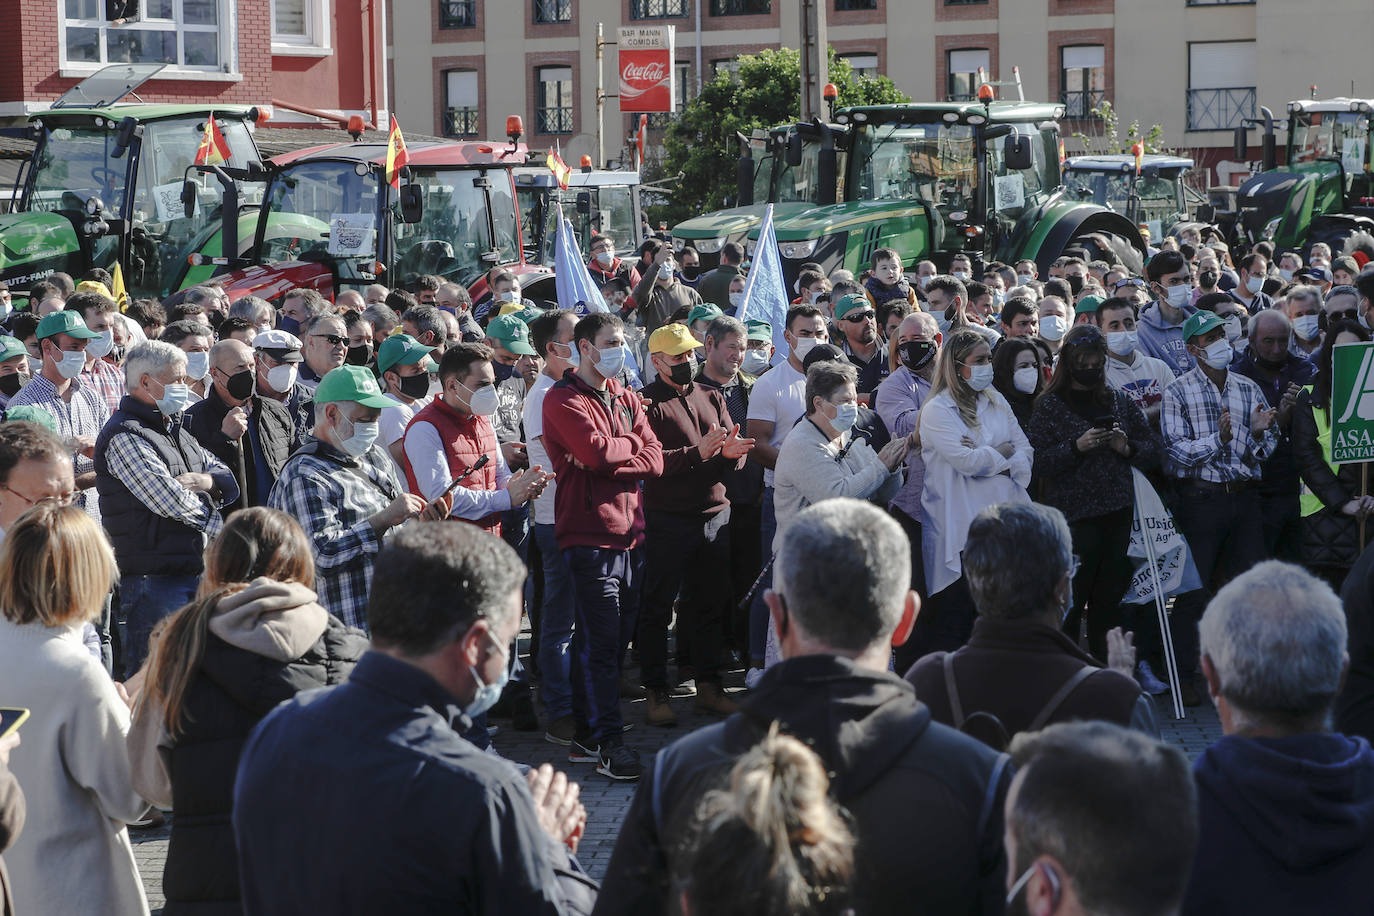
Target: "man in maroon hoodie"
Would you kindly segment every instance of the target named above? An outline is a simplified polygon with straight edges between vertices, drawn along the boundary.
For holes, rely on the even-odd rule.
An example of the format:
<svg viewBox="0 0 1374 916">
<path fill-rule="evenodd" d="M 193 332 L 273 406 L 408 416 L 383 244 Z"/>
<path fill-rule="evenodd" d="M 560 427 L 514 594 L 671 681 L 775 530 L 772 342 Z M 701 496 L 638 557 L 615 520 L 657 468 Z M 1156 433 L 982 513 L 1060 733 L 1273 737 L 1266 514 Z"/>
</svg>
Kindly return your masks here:
<svg viewBox="0 0 1374 916">
<path fill-rule="evenodd" d="M 543 410 L 543 440 L 559 481 L 555 499 L 555 536 L 571 570 L 576 596 L 576 623 L 572 669 L 574 712 L 579 728 L 568 755 L 572 762 L 597 762 L 597 771 L 614 779 L 638 779 L 640 770 L 639 754 L 623 745 L 619 698 L 620 660 L 635 626 L 643 564 L 641 547 L 645 525 L 638 484 L 663 472 L 663 449 L 648 423 L 639 396 L 616 381 L 625 361 L 623 322 L 610 313 L 593 313 L 579 321 L 574 330 L 575 366 L 546 394 Z"/>
<path fill-rule="evenodd" d="M 640 275 L 636 268 L 630 266 L 617 256 L 613 239 L 605 235 L 595 234 L 591 237 L 589 249 L 591 257 L 588 263 L 589 272 L 598 286 L 603 287 L 612 280 L 621 279 L 630 291 L 634 290 L 640 282 Z M 632 295 L 623 310 L 628 311 L 634 308 Z"/>
</svg>

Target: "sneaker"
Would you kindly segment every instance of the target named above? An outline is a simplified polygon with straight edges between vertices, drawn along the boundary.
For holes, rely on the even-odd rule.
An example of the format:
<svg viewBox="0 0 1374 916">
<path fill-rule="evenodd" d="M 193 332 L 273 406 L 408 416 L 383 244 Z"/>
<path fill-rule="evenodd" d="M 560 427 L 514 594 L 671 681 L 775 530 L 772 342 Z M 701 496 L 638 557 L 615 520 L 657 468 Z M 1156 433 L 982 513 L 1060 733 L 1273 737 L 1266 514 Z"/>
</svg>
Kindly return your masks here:
<svg viewBox="0 0 1374 916">
<path fill-rule="evenodd" d="M 608 742 L 601 751 L 597 767 L 597 772 L 614 780 L 630 781 L 639 779 L 641 771 L 640 758 L 638 752 L 626 747 L 621 742 L 617 741 L 612 743 Z"/>
<path fill-rule="evenodd" d="M 619 684 L 619 690 L 621 698 L 632 700 L 644 700 L 647 696 L 647 691 L 642 685 L 634 683 L 627 675 L 622 675 Z"/>
<path fill-rule="evenodd" d="M 647 724 L 662 727 L 671 727 L 677 725 L 677 717 L 669 702 L 669 691 L 658 688 L 649 691 L 646 702 L 645 719 Z"/>
<path fill-rule="evenodd" d="M 596 739 L 590 736 L 573 737 L 570 742 L 568 760 L 573 763 L 598 763 L 600 758 L 600 746 Z"/>
<path fill-rule="evenodd" d="M 764 673 L 764 669 L 760 668 L 750 668 L 746 674 L 745 683 L 747 688 L 751 690 L 755 688 L 761 679 Z"/>
<path fill-rule="evenodd" d="M 1149 662 L 1141 659 L 1137 664 L 1136 677 L 1143 691 L 1147 694 L 1153 696 L 1161 695 L 1169 690 L 1168 684 L 1162 681 L 1155 675 Z"/>
<path fill-rule="evenodd" d="M 157 829 L 163 827 L 166 822 L 166 816 L 156 807 L 151 807 L 142 818 L 127 825 L 133 829 Z"/>
<path fill-rule="evenodd" d="M 544 736 L 545 740 L 553 744 L 563 746 L 569 746 L 576 733 L 576 722 L 573 715 L 565 715 L 551 722 Z"/>
<path fill-rule="evenodd" d="M 706 681 L 701 681 L 698 686 L 698 691 L 694 705 L 698 710 L 720 716 L 730 716 L 739 710 L 737 704 L 725 694 L 720 684 Z"/>
<path fill-rule="evenodd" d="M 697 686 L 694 678 L 685 679 L 680 683 L 668 691 L 669 695 L 674 698 L 679 698 L 692 697 L 697 695 Z"/>
<path fill-rule="evenodd" d="M 1197 707 L 1202 705 L 1204 693 L 1200 688 L 1200 678 L 1195 675 L 1180 679 L 1180 698 L 1184 707 Z"/>
</svg>

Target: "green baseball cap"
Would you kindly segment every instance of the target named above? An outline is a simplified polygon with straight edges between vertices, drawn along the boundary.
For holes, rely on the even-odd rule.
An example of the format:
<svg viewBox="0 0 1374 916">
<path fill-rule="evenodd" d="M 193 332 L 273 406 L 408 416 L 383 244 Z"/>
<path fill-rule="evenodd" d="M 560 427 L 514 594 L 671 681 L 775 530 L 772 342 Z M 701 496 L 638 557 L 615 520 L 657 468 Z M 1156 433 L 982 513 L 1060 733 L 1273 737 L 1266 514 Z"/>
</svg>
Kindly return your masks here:
<svg viewBox="0 0 1374 916">
<path fill-rule="evenodd" d="M 33 405 L 18 405 L 5 409 L 3 416 L 5 422 L 22 421 L 33 422 L 55 433 L 58 431 L 55 417 L 49 412 Z"/>
<path fill-rule="evenodd" d="M 19 340 L 12 336 L 0 336 L 0 362 L 4 362 L 17 356 L 28 356 L 26 346 Z"/>
<path fill-rule="evenodd" d="M 401 333 L 391 335 L 383 341 L 377 352 L 377 371 L 379 375 L 384 373 L 396 365 L 409 365 L 425 361 L 434 348 L 423 345 L 407 334 Z"/>
<path fill-rule="evenodd" d="M 1083 297 L 1075 307 L 1075 315 L 1095 313 L 1099 310 L 1102 304 L 1106 301 L 1104 297 L 1092 295 Z"/>
<path fill-rule="evenodd" d="M 841 298 L 834 308 L 834 314 L 837 319 L 841 319 L 849 312 L 858 309 L 870 308 L 872 304 L 866 295 L 851 293 Z"/>
<path fill-rule="evenodd" d="M 1182 326 L 1182 336 L 1185 342 L 1196 336 L 1203 335 L 1216 328 L 1224 327 L 1225 322 L 1213 312 L 1200 309 L 1188 318 Z"/>
<path fill-rule="evenodd" d="M 537 355 L 530 342 L 528 326 L 514 314 L 497 316 L 489 322 L 486 329 L 486 336 L 490 339 L 497 341 L 507 350 L 513 353 L 524 355 Z"/>
<path fill-rule="evenodd" d="M 746 341 L 761 341 L 772 342 L 773 336 L 772 326 L 766 321 L 755 319 L 746 322 L 747 335 Z"/>
<path fill-rule="evenodd" d="M 329 371 L 321 381 L 315 391 L 314 402 L 318 404 L 346 401 L 354 402 L 370 408 L 384 408 L 394 406 L 396 402 L 384 395 L 371 371 L 364 367 L 345 365 Z"/>
<path fill-rule="evenodd" d="M 689 329 L 693 323 L 704 320 L 709 322 L 723 315 L 723 311 L 717 305 L 709 303 L 704 303 L 694 306 L 690 311 L 687 318 L 687 325 Z"/>
<path fill-rule="evenodd" d="M 535 306 L 526 306 L 513 315 L 528 326 L 533 321 L 545 314 L 545 310 Z"/>
<path fill-rule="evenodd" d="M 36 336 L 39 340 L 61 333 L 80 339 L 96 339 L 102 335 L 88 329 L 80 314 L 75 311 L 63 310 L 50 313 L 41 319 L 36 330 Z"/>
</svg>

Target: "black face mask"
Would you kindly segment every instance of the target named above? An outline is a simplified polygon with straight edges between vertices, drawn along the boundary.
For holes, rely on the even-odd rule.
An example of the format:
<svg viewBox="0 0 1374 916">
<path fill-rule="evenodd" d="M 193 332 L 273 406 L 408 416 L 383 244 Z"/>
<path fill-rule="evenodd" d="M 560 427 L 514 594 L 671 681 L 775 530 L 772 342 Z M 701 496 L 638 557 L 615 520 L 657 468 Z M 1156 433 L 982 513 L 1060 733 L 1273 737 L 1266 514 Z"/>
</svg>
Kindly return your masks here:
<svg viewBox="0 0 1374 916">
<path fill-rule="evenodd" d="M 1068 284 L 1073 295 L 1076 296 L 1081 292 L 1084 284 L 1084 277 L 1077 275 L 1069 275 L 1064 278 Z"/>
<path fill-rule="evenodd" d="M 251 369 L 246 369 L 229 377 L 226 383 L 226 390 L 231 397 L 237 400 L 245 400 L 254 394 L 255 386 L 255 372 Z"/>
<path fill-rule="evenodd" d="M 1098 388 L 1105 382 L 1105 366 L 1096 366 L 1094 367 L 1076 367 L 1069 370 L 1071 379 L 1079 385 L 1089 388 Z"/>
<path fill-rule="evenodd" d="M 429 391 L 429 375 L 423 372 L 416 375 L 400 377 L 399 391 L 405 396 L 412 399 L 418 399 L 424 397 Z"/>
<path fill-rule="evenodd" d="M 937 344 L 932 341 L 909 341 L 899 345 L 898 349 L 900 361 L 910 371 L 918 371 L 928 365 L 935 356 L 937 351 Z"/>
<path fill-rule="evenodd" d="M 356 366 L 366 366 L 370 361 L 372 357 L 372 348 L 370 344 L 365 344 L 357 346 L 350 346 L 347 351 L 346 364 Z"/>
<path fill-rule="evenodd" d="M 1219 276 L 1217 272 L 1213 271 L 1202 271 L 1199 275 L 1199 282 L 1200 286 L 1207 288 L 1215 287 L 1219 281 Z"/>
<path fill-rule="evenodd" d="M 21 373 L 9 374 L 11 375 L 0 376 L 0 391 L 9 397 L 13 397 L 29 381 L 29 377 Z"/>
<path fill-rule="evenodd" d="M 689 360 L 687 362 L 676 364 L 670 367 L 669 377 L 672 383 L 680 387 L 685 387 L 692 381 L 695 367 L 694 362 Z"/>
<path fill-rule="evenodd" d="M 492 365 L 496 380 L 498 383 L 509 379 L 514 372 L 514 364 L 509 365 L 493 360 Z"/>
</svg>

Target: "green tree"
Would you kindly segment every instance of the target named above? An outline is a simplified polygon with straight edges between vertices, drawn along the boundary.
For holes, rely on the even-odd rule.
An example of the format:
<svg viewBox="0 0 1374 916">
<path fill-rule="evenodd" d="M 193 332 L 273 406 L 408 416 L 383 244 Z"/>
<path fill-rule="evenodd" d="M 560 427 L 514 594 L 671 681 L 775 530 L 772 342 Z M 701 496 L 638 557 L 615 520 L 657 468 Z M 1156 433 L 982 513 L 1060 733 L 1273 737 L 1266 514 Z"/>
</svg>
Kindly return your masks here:
<svg viewBox="0 0 1374 916">
<path fill-rule="evenodd" d="M 736 162 L 740 154 L 736 131 L 747 136 L 756 128 L 768 129 L 800 118 L 800 63 L 798 50 L 784 48 L 739 56 L 737 74 L 721 71 L 703 85 L 701 94 L 687 102 L 666 133 L 661 176 L 683 175 L 667 203 L 650 211 L 651 222 L 665 221 L 670 226 L 687 218 L 722 208 L 735 197 Z M 829 80 L 838 90 L 836 109 L 856 105 L 896 103 L 910 101 L 888 77 L 856 76 L 847 60 L 836 56 L 832 47 L 829 52 Z"/>
<path fill-rule="evenodd" d="M 1110 101 L 1103 100 L 1092 111 L 1101 132 L 1090 135 L 1083 132 L 1076 132 L 1071 136 L 1082 145 L 1085 153 L 1107 155 L 1130 154 L 1132 146 L 1138 141 L 1142 142 L 1144 154 L 1152 154 L 1173 152 L 1163 143 L 1163 127 L 1156 123 L 1143 133 L 1138 120 L 1132 122 L 1126 129 L 1124 139 L 1120 135 L 1120 117 Z"/>
</svg>

